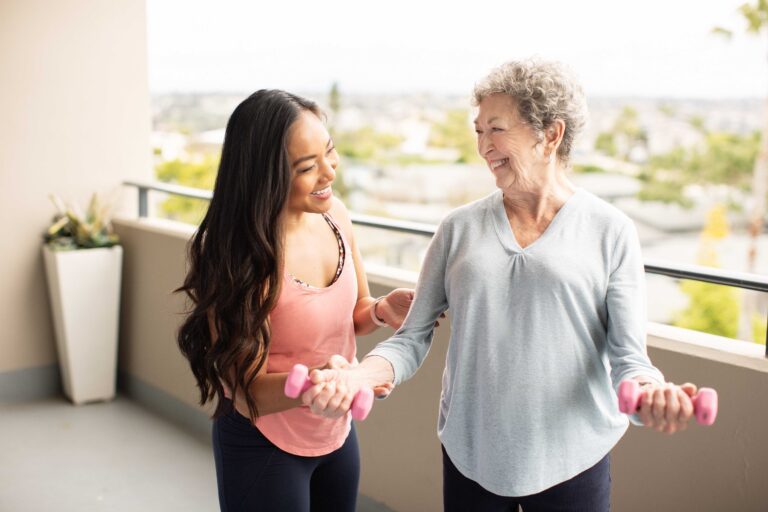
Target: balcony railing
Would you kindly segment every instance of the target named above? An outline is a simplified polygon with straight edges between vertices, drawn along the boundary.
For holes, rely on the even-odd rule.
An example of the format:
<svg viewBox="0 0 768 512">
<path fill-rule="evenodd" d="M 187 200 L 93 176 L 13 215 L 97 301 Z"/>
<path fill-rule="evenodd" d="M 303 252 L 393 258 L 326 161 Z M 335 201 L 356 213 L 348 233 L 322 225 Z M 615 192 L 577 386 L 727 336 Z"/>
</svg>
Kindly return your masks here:
<svg viewBox="0 0 768 512">
<path fill-rule="evenodd" d="M 681 264 L 667 261 L 651 260 L 646 259 L 644 265 L 646 273 L 668 276 L 677 279 L 683 279 L 703 282 L 768 293 L 768 276 L 713 268 L 697 265 Z M 139 217 L 147 217 L 149 213 L 149 191 L 155 191 L 182 197 L 205 200 L 210 200 L 212 196 L 211 191 L 158 182 L 151 183 L 132 181 L 127 181 L 123 184 L 138 189 Z M 427 237 L 433 237 L 437 226 L 429 224 L 389 219 L 361 214 L 350 213 L 353 224 L 387 230 L 395 231 L 400 233 L 421 235 Z M 766 333 L 766 358 L 768 358 L 768 327 Z"/>
</svg>

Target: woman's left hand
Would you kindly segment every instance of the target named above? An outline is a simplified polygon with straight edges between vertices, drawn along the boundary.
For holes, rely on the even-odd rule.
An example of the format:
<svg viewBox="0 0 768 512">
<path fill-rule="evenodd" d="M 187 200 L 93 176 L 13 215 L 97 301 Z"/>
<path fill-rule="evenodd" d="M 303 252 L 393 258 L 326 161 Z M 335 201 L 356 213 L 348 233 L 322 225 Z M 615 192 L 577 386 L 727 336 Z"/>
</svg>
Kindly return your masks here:
<svg viewBox="0 0 768 512">
<path fill-rule="evenodd" d="M 414 296 L 414 289 L 398 288 L 393 290 L 388 294 L 377 304 L 375 313 L 378 317 L 386 322 L 392 328 L 397 329 L 401 326 L 411 306 Z"/>
<path fill-rule="evenodd" d="M 652 428 L 658 432 L 663 432 L 669 434 L 685 430 L 694 413 L 694 406 L 691 398 L 696 394 L 697 388 L 694 384 L 687 383 L 679 386 L 669 382 L 662 385 L 651 384 L 643 389 L 638 416 L 645 426 Z"/>
</svg>

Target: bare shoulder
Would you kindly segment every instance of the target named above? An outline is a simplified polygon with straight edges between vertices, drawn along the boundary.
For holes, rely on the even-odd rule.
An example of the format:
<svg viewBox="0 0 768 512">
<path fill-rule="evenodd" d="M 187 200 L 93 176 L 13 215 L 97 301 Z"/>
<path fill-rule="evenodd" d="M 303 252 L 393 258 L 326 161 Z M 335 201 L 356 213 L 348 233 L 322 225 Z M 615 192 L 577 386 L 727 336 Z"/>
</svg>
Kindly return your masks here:
<svg viewBox="0 0 768 512">
<path fill-rule="evenodd" d="M 332 196 L 332 205 L 328 213 L 340 227 L 344 230 L 347 235 L 351 234 L 352 230 L 352 225 L 348 210 L 341 200 L 335 196 Z"/>
</svg>

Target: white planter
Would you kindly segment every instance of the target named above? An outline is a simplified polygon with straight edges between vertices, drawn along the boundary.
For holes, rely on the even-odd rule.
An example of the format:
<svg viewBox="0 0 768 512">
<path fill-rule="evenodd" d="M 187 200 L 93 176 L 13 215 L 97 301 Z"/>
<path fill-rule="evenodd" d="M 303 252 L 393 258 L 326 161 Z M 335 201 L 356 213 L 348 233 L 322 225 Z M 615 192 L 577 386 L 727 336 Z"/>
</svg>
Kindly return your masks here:
<svg viewBox="0 0 768 512">
<path fill-rule="evenodd" d="M 122 255 L 122 247 L 87 249 L 68 251 L 53 251 L 44 245 L 43 252 L 64 392 L 76 404 L 114 398 L 116 385 L 118 327 Z"/>
</svg>

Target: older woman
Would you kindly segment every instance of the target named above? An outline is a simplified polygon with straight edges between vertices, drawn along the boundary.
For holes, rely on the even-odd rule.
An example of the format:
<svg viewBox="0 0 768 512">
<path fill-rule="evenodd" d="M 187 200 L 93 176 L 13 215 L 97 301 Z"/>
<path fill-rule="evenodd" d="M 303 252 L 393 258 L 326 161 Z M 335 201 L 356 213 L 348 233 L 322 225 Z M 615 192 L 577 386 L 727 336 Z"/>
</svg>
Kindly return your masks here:
<svg viewBox="0 0 768 512">
<path fill-rule="evenodd" d="M 414 375 L 428 353 L 436 318 L 450 306 L 452 330 L 443 382 L 438 431 L 443 446 L 445 510 L 508 510 L 520 503 L 525 510 L 608 510 L 610 493 L 609 453 L 627 429 L 628 419 L 618 411 L 614 390 L 623 379 L 635 379 L 648 388 L 636 421 L 669 434 L 685 428 L 692 414 L 693 384 L 679 387 L 667 382 L 646 356 L 644 274 L 637 233 L 631 220 L 617 209 L 572 183 L 567 174 L 574 139 L 585 123 L 586 106 L 582 90 L 559 64 L 534 61 L 510 62 L 495 69 L 475 87 L 477 148 L 494 177 L 498 191 L 450 213 L 438 228 L 424 262 L 411 312 L 394 336 L 378 345 L 357 368 L 314 373 L 315 386 L 303 397 L 316 413 L 334 415 L 359 387 L 400 383 Z"/>
</svg>

